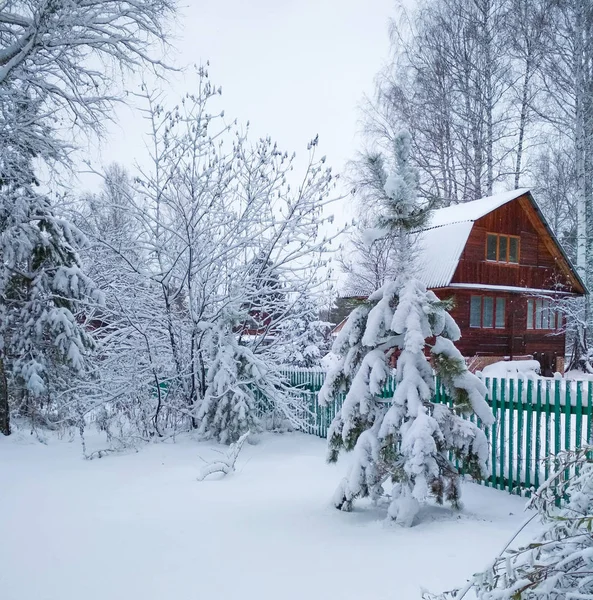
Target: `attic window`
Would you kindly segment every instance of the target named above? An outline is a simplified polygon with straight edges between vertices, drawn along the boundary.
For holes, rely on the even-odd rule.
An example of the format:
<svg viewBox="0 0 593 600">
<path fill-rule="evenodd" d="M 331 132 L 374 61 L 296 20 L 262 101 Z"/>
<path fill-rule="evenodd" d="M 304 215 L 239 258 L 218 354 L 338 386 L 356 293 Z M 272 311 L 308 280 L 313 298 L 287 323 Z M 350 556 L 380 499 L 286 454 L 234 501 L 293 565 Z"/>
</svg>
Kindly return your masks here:
<svg viewBox="0 0 593 600">
<path fill-rule="evenodd" d="M 488 233 L 486 243 L 486 260 L 496 262 L 511 264 L 518 264 L 520 253 L 520 237 L 518 236 L 496 234 L 494 233 Z"/>
</svg>

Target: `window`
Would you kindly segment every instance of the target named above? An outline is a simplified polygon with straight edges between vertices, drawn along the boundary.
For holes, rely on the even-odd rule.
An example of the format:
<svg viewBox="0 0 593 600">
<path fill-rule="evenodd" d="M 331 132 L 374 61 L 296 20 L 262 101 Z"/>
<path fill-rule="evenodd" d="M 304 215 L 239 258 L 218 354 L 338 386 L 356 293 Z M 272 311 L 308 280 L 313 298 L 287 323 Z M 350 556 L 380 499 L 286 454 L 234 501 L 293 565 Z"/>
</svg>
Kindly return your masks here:
<svg viewBox="0 0 593 600">
<path fill-rule="evenodd" d="M 493 326 L 494 300 L 494 298 L 490 297 L 483 297 L 482 322 L 482 327 L 487 328 L 492 328 Z"/>
<path fill-rule="evenodd" d="M 504 329 L 506 326 L 506 298 L 486 296 L 472 296 L 470 300 L 470 327 L 475 328 L 489 328 Z"/>
<path fill-rule="evenodd" d="M 488 234 L 487 239 L 487 260 L 496 261 L 498 257 L 498 236 L 493 234 Z"/>
<path fill-rule="evenodd" d="M 510 263 L 519 264 L 519 238 L 514 236 L 509 236 L 509 250 L 508 259 Z"/>
<path fill-rule="evenodd" d="M 545 298 L 535 298 L 527 300 L 527 329 L 546 330 L 554 330 L 561 329 L 562 325 L 562 314 L 555 308 L 551 299 Z"/>
<path fill-rule="evenodd" d="M 481 316 L 482 312 L 482 296 L 472 296 L 470 303 L 470 327 L 482 327 L 482 320 Z"/>
<path fill-rule="evenodd" d="M 509 264 L 518 264 L 520 253 L 520 238 L 516 236 L 488 233 L 486 243 L 486 258 L 488 261 L 499 262 Z"/>
<path fill-rule="evenodd" d="M 496 310 L 495 327 L 498 329 L 505 329 L 506 302 L 505 298 L 500 297 L 496 299 Z"/>
</svg>

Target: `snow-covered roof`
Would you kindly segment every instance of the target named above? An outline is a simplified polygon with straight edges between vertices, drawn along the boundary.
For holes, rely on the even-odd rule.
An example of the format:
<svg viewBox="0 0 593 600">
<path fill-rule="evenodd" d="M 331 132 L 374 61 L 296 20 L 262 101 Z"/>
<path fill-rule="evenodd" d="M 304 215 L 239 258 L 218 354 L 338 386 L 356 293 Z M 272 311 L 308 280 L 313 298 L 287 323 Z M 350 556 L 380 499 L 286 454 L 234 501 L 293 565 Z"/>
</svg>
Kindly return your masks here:
<svg viewBox="0 0 593 600">
<path fill-rule="evenodd" d="M 473 221 L 459 222 L 432 228 L 418 233 L 418 253 L 416 259 L 419 278 L 430 288 L 437 288 L 446 286 L 451 282 L 470 233 L 473 226 Z"/>
<path fill-rule="evenodd" d="M 529 189 L 518 189 L 433 211 L 428 224 L 425 229 L 418 233 L 418 253 L 416 261 L 420 277 L 429 288 L 435 288 L 444 287 L 450 284 L 475 221 L 511 201 L 529 192 Z"/>
<path fill-rule="evenodd" d="M 554 241 L 579 284 L 585 289 L 584 285 L 565 252 L 547 223 L 544 216 L 531 196 L 529 189 L 523 188 L 436 210 L 431 213 L 428 223 L 422 231 L 417 232 L 417 240 L 415 266 L 418 277 L 431 289 L 446 287 L 470 287 L 472 284 L 455 284 L 451 283 L 475 221 L 523 195 L 528 194 L 543 224 Z M 527 289 L 522 287 L 502 286 L 488 286 L 481 284 L 473 284 L 480 288 L 490 288 L 502 291 L 513 291 L 536 294 L 550 294 L 561 293 L 553 290 Z M 350 289 L 348 296 L 367 296 L 374 291 L 361 288 L 355 295 Z"/>
<path fill-rule="evenodd" d="M 425 229 L 434 228 L 461 222 L 473 222 L 499 208 L 505 204 L 529 192 L 529 189 L 524 188 L 514 190 L 468 202 L 455 205 L 433 211 L 428 224 Z"/>
</svg>

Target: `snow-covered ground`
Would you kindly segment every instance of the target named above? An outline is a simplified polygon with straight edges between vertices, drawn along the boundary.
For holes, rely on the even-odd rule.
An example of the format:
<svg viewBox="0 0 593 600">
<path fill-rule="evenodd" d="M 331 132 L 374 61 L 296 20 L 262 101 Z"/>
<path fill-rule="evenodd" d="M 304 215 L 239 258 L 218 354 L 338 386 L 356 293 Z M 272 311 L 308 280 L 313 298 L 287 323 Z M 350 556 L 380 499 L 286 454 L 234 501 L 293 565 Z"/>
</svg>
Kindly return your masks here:
<svg viewBox="0 0 593 600">
<path fill-rule="evenodd" d="M 46 446 L 21 435 L 0 439 L 0 599 L 5 600 L 306 600 L 350 599 L 397 600 L 419 599 L 421 586 L 437 592 L 463 583 L 468 575 L 484 567 L 525 517 L 523 499 L 473 484 L 464 485 L 465 510 L 461 513 L 433 506 L 421 512 L 422 523 L 408 530 L 384 524 L 385 510 L 360 502 L 354 513 L 339 513 L 328 502 L 347 465 L 329 466 L 324 462 L 325 442 L 310 435 L 265 436 L 257 446 L 246 446 L 239 459 L 237 472 L 221 480 L 195 481 L 203 457 L 215 456 L 210 446 L 187 440 L 148 446 L 139 452 L 84 462 L 77 442 L 53 441 Z"/>
</svg>

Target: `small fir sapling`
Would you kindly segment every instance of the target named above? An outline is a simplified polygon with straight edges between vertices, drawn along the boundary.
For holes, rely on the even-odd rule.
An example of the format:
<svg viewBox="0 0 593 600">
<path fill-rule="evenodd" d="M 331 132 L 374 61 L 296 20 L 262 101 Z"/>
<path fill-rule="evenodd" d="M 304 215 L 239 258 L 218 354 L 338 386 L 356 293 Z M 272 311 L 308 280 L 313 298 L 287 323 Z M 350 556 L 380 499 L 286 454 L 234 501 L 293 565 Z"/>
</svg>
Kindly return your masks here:
<svg viewBox="0 0 593 600">
<path fill-rule="evenodd" d="M 321 366 L 321 359 L 328 353 L 330 345 L 328 341 L 331 324 L 320 319 L 318 308 L 314 298 L 304 297 L 297 300 L 294 304 L 294 315 L 290 314 L 279 327 L 279 345 L 278 354 L 283 364 L 301 368 L 312 368 Z"/>
<path fill-rule="evenodd" d="M 247 347 L 240 344 L 234 329 L 232 319 L 228 319 L 218 327 L 213 335 L 215 350 L 208 369 L 206 394 L 200 405 L 197 415 L 200 433 L 208 439 L 217 439 L 220 443 L 229 444 L 236 442 L 248 431 L 258 432 L 262 427 L 256 413 L 258 390 L 262 387 L 266 388 L 265 378 L 268 370 L 264 362 Z"/>
<path fill-rule="evenodd" d="M 353 462 L 348 475 L 341 483 L 334 497 L 335 507 L 349 512 L 356 497 L 379 498 L 388 479 L 393 483 L 389 516 L 401 525 L 412 526 L 421 502 L 432 496 L 440 503 L 446 500 L 456 507 L 460 505 L 459 473 L 448 457 L 450 452 L 473 477 L 482 478 L 488 475 L 488 445 L 484 432 L 462 416 L 474 413 L 486 427 L 493 423 L 494 418 L 485 400 L 486 388 L 478 378 L 469 372 L 463 358 L 453 343 L 460 337 L 459 329 L 448 312 L 449 303 L 441 300 L 420 281 L 414 278 L 414 232 L 426 222 L 429 212 L 416 198 L 417 175 L 409 165 L 410 135 L 402 131 L 395 141 L 396 173 L 388 177 L 383 172 L 384 190 L 384 215 L 379 224 L 383 235 L 395 236 L 397 279 L 387 282 L 360 306 L 354 309 L 331 349 L 336 359 L 320 393 L 320 403 L 329 405 L 343 390 L 346 395 L 341 409 L 330 426 L 328 460 L 335 463 L 341 450 L 353 451 Z M 435 373 L 454 402 L 452 407 L 432 402 L 435 389 Z M 382 397 L 383 387 L 391 371 L 390 362 L 397 357 L 395 394 L 389 400 Z M 432 365 L 424 352 L 430 350 Z"/>
</svg>

